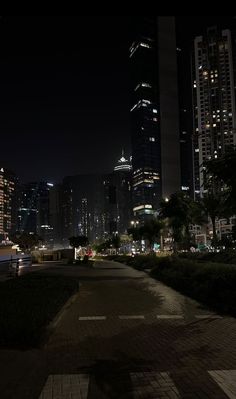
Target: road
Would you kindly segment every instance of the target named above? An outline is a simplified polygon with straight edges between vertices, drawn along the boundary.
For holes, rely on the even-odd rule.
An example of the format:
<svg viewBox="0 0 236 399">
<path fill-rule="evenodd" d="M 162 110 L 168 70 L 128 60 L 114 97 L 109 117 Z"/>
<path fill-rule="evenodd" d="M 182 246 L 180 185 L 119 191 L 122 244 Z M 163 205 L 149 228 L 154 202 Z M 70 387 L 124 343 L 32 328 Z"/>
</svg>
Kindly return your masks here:
<svg viewBox="0 0 236 399">
<path fill-rule="evenodd" d="M 6 398 L 33 399 L 59 399 L 152 398 L 219 399 L 236 398 L 236 319 L 229 317 L 221 317 L 159 282 L 152 279 L 145 273 L 114 262 L 97 261 L 92 269 L 60 266 L 51 268 L 50 273 L 79 274 L 81 282 L 79 293 L 60 315 L 55 320 L 53 332 L 42 350 L 21 352 L 11 351 L 0 351 L 0 360 L 4 367 L 1 371 L 4 382 L 0 383 L 0 392 L 6 392 Z M 12 367 L 12 373 L 9 377 L 9 367 Z M 18 376 L 14 375 L 18 369 Z"/>
</svg>

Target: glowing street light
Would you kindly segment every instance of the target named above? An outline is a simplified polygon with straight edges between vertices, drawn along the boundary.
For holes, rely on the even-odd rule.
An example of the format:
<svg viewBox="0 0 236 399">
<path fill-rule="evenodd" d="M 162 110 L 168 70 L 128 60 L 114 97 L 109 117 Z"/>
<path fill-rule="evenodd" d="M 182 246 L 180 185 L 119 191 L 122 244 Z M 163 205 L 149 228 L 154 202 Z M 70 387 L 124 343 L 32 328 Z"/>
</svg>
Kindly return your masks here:
<svg viewBox="0 0 236 399">
<path fill-rule="evenodd" d="M 139 221 L 133 221 L 133 220 L 130 222 L 133 227 L 136 227 L 139 223 Z"/>
</svg>

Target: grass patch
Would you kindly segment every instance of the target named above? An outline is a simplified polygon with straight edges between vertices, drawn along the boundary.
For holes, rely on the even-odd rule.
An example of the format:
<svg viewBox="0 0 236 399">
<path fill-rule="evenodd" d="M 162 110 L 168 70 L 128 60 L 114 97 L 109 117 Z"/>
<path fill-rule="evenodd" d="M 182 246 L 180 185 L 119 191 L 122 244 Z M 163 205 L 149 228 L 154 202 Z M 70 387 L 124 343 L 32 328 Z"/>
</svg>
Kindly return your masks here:
<svg viewBox="0 0 236 399">
<path fill-rule="evenodd" d="M 78 290 L 79 286 L 78 278 L 64 276 L 52 275 L 35 272 L 8 281 L 0 282 L 0 347 L 17 348 L 26 349 L 39 346 L 44 336 L 47 326 L 53 319 L 67 300 Z"/>
</svg>

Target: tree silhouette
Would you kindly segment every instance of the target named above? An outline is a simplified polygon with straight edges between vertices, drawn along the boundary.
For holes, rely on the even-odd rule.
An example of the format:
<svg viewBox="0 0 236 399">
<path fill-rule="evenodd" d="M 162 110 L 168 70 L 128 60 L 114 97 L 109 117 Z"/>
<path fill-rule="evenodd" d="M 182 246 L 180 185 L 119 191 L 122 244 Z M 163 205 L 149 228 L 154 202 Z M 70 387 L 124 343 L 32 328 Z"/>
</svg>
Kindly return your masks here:
<svg viewBox="0 0 236 399">
<path fill-rule="evenodd" d="M 69 240 L 70 245 L 74 248 L 83 247 L 87 246 L 89 243 L 88 237 L 84 236 L 72 236 L 74 237 L 70 237 Z"/>
<path fill-rule="evenodd" d="M 35 234 L 31 234 L 24 232 L 22 233 L 16 233 L 10 236 L 10 238 L 14 243 L 19 245 L 19 247 L 23 250 L 30 250 L 36 246 L 38 246 L 39 243 L 43 241 L 41 237 L 39 235 Z"/>
</svg>

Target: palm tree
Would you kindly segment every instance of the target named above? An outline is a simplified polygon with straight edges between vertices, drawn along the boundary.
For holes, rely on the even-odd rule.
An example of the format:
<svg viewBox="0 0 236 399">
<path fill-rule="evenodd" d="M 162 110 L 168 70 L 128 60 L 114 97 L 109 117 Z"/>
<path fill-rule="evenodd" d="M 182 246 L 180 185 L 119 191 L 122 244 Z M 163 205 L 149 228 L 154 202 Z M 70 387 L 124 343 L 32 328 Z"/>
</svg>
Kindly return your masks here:
<svg viewBox="0 0 236 399">
<path fill-rule="evenodd" d="M 116 255 L 117 254 L 117 250 L 120 248 L 121 244 L 120 236 L 118 234 L 114 234 L 111 239 L 110 242 L 113 248 L 114 247 L 116 251 Z"/>
<path fill-rule="evenodd" d="M 236 214 L 236 175 L 234 172 L 236 169 L 236 150 L 225 153 L 223 157 L 215 159 L 209 160 L 206 164 L 207 171 L 209 176 L 211 176 L 211 180 L 219 186 L 217 187 L 222 187 L 224 184 L 224 201 L 226 206 L 225 208 L 228 217 Z"/>
<path fill-rule="evenodd" d="M 87 246 L 89 243 L 88 237 L 84 236 L 74 236 L 69 238 L 70 245 L 74 248 L 83 247 Z"/>
<path fill-rule="evenodd" d="M 142 236 L 140 231 L 140 227 L 132 227 L 127 230 L 128 234 L 128 235 L 132 235 L 133 241 L 138 241 L 142 239 Z"/>
<path fill-rule="evenodd" d="M 152 249 L 155 242 L 160 240 L 161 236 L 161 232 L 163 228 L 163 221 L 152 219 L 144 224 L 144 226 L 141 226 L 140 229 L 140 233 L 142 237 L 142 238 L 147 240 L 149 244 L 149 248 Z"/>
<path fill-rule="evenodd" d="M 12 241 L 16 244 L 18 244 L 21 249 L 24 250 L 29 251 L 36 246 L 38 246 L 40 242 L 42 243 L 43 241 L 41 237 L 36 234 L 30 234 L 26 232 L 22 232 L 24 233 L 16 233 L 11 236 L 10 237 Z"/>
<path fill-rule="evenodd" d="M 202 204 L 203 208 L 205 211 L 206 215 L 210 217 L 212 225 L 213 233 L 213 238 L 212 242 L 213 246 L 216 245 L 217 241 L 216 223 L 216 219 L 222 215 L 223 215 L 224 211 L 224 199 L 222 195 L 220 194 L 215 194 L 211 191 L 209 191 L 206 196 L 202 199 Z"/>
<path fill-rule="evenodd" d="M 203 211 L 201 206 L 187 195 L 181 192 L 177 192 L 179 193 L 172 194 L 168 201 L 164 200 L 161 201 L 161 210 L 160 215 L 163 219 L 167 219 L 167 223 L 172 231 L 172 235 L 174 242 L 173 248 L 176 252 L 180 243 L 185 244 L 189 250 L 191 243 L 191 237 L 189 229 L 190 224 L 202 224 L 204 219 Z"/>
</svg>

